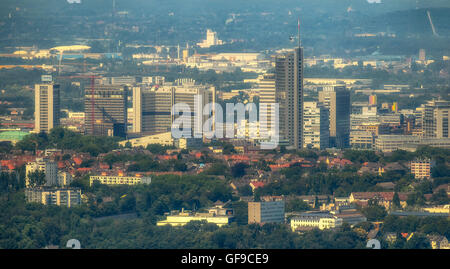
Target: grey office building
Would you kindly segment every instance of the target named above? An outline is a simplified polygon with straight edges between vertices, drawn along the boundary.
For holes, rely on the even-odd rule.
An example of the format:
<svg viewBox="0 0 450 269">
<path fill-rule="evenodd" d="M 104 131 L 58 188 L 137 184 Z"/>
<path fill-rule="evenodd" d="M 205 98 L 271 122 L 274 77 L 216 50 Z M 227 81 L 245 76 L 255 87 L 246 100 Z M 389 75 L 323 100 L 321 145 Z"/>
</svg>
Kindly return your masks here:
<svg viewBox="0 0 450 269">
<path fill-rule="evenodd" d="M 324 86 L 320 92 L 319 90 L 319 102 L 321 102 L 329 109 L 330 121 L 330 147 L 345 148 L 349 147 L 350 137 L 350 113 L 351 109 L 350 100 L 350 91 L 347 90 L 345 86 L 337 85 L 331 85 L 329 86 Z"/>
<path fill-rule="evenodd" d="M 197 85 L 193 84 L 177 85 L 166 84 L 157 88 L 153 87 L 139 86 L 133 88 L 133 133 L 145 135 L 154 135 L 171 131 L 172 123 L 179 115 L 172 115 L 172 108 L 174 104 L 179 104 L 183 103 L 189 106 L 192 116 L 196 115 L 195 106 L 195 96 L 201 96 L 201 104 L 199 104 L 202 109 L 204 105 L 215 101 L 215 88 L 208 85 Z M 191 135 L 194 127 L 194 116 L 191 119 L 191 128 L 185 131 Z M 210 116 L 203 116 L 202 124 Z"/>
<path fill-rule="evenodd" d="M 303 47 L 297 47 L 292 51 L 276 56 L 275 63 L 275 77 L 276 101 L 279 105 L 279 119 L 280 145 L 284 140 L 288 146 L 292 148 L 298 149 L 303 147 Z"/>
<path fill-rule="evenodd" d="M 128 90 L 126 86 L 112 85 L 95 85 L 94 90 L 94 98 L 92 98 L 92 88 L 85 88 L 85 126 L 86 134 L 91 135 L 113 136 L 126 137 L 127 123 L 127 92 Z"/>
<path fill-rule="evenodd" d="M 425 107 L 423 111 L 422 119 L 423 123 L 422 122 L 423 136 L 426 138 L 449 138 L 449 123 L 450 103 L 449 101 L 441 100 L 432 100 L 425 104 Z"/>
</svg>

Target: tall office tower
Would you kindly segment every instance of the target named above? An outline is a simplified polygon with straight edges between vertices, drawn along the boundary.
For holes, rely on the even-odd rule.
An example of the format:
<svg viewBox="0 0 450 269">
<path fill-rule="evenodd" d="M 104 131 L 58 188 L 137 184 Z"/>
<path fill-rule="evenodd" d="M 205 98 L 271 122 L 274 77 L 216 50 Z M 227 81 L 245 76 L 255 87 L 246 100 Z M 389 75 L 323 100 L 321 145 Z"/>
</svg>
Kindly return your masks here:
<svg viewBox="0 0 450 269">
<path fill-rule="evenodd" d="M 127 125 L 127 92 L 128 90 L 126 86 L 112 85 L 95 85 L 94 90 L 94 98 L 92 98 L 92 88 L 85 88 L 85 126 L 86 134 L 93 135 L 126 137 Z"/>
<path fill-rule="evenodd" d="M 298 149 L 303 147 L 303 138 L 302 134 L 303 120 L 303 48 L 299 46 L 293 51 L 276 56 L 275 63 L 275 76 L 276 98 L 276 102 L 279 103 L 279 118 L 280 144 L 282 144 L 284 139 L 288 146 L 293 148 Z"/>
<path fill-rule="evenodd" d="M 53 128 L 59 125 L 60 121 L 60 86 L 56 84 L 50 83 L 45 83 L 41 84 L 35 84 L 35 132 L 49 132 Z"/>
<path fill-rule="evenodd" d="M 215 102 L 215 88 L 209 86 L 190 84 L 182 84 L 178 85 L 166 85 L 159 87 L 146 88 L 142 86 L 133 88 L 133 111 L 134 115 L 133 128 L 133 133 L 140 133 L 146 135 L 151 135 L 163 133 L 171 131 L 172 124 L 177 116 L 171 114 L 172 106 L 175 104 L 183 103 L 188 105 L 193 116 L 197 115 L 194 109 L 195 97 L 201 95 L 201 102 L 199 105 L 202 109 L 207 104 L 211 102 Z M 191 130 L 185 130 L 191 134 L 194 127 L 194 117 L 192 117 L 191 124 Z M 204 115 L 202 123 L 209 117 Z"/>
<path fill-rule="evenodd" d="M 172 89 L 168 88 L 144 88 L 143 86 L 133 87 L 133 111 L 134 115 L 132 133 L 141 133 L 147 135 L 153 135 L 170 131 L 170 127 L 172 122 L 171 109 L 173 101 L 172 93 Z"/>
<path fill-rule="evenodd" d="M 304 141 L 304 147 L 311 148 L 324 149 L 329 146 L 329 110 L 322 103 L 314 102 L 304 102 L 304 107 L 303 111 L 304 121 L 303 133 Z"/>
<path fill-rule="evenodd" d="M 272 122 L 273 122 L 279 119 L 272 118 L 272 104 L 276 104 L 276 95 L 275 78 L 275 74 L 268 74 L 270 73 L 259 76 L 258 80 L 259 96 L 260 97 L 259 102 L 261 104 L 267 104 L 266 111 L 261 110 L 261 105 L 260 108 L 260 120 L 263 112 L 265 114 L 266 124 L 268 135 L 267 137 L 275 135 L 276 130 L 271 130 Z"/>
<path fill-rule="evenodd" d="M 423 111 L 422 124 L 423 136 L 426 138 L 449 138 L 449 123 L 450 103 L 449 101 L 441 100 L 433 100 L 426 103 Z"/>
<path fill-rule="evenodd" d="M 323 87 L 323 90 L 319 92 L 319 102 L 321 102 L 329 109 L 330 115 L 330 147 L 345 148 L 349 147 L 350 129 L 350 112 L 351 108 L 350 99 L 350 92 L 343 86 L 332 85 Z"/>
</svg>

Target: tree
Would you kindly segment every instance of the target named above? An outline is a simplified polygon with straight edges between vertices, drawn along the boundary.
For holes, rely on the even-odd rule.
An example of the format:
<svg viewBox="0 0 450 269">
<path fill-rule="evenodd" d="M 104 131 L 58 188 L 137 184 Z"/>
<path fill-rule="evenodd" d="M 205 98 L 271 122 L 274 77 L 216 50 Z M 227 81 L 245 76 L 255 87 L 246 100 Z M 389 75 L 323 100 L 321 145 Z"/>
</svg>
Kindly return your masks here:
<svg viewBox="0 0 450 269">
<path fill-rule="evenodd" d="M 246 225 L 248 222 L 248 206 L 246 202 L 241 201 L 237 201 L 232 203 L 233 212 L 235 217 L 235 221 L 236 221 L 238 225 Z"/>
<path fill-rule="evenodd" d="M 393 198 L 393 204 L 395 208 L 400 208 L 401 206 L 399 196 L 397 192 L 395 192 Z"/>
<path fill-rule="evenodd" d="M 445 189 L 440 189 L 435 193 L 433 194 L 431 200 L 434 203 L 432 204 L 441 205 L 449 204 L 450 202 L 450 198 L 449 198 Z"/>
<path fill-rule="evenodd" d="M 147 147 L 147 151 L 148 149 L 151 153 L 156 154 L 165 154 L 166 152 L 166 148 L 163 146 L 159 144 L 149 144 Z"/>
<path fill-rule="evenodd" d="M 386 209 L 382 206 L 378 204 L 378 201 L 374 200 L 369 200 L 368 205 L 368 206 L 362 209 L 362 212 L 366 217 L 368 221 L 381 221 L 385 218 L 387 214 Z"/>
<path fill-rule="evenodd" d="M 235 149 L 233 145 L 229 143 L 225 143 L 223 146 L 223 154 L 229 155 L 230 154 L 236 153 Z"/>
<path fill-rule="evenodd" d="M 245 169 L 249 166 L 245 163 L 239 162 L 240 163 L 236 163 L 231 169 L 231 173 L 233 177 L 238 178 L 244 176 L 246 174 Z"/>
<path fill-rule="evenodd" d="M 408 240 L 406 242 L 404 245 L 404 248 L 407 249 L 430 249 L 431 247 L 429 240 L 425 236 L 420 234 L 414 233 L 412 237 Z"/>
<path fill-rule="evenodd" d="M 311 210 L 311 207 L 304 201 L 300 199 L 296 198 L 295 199 L 289 200 L 286 204 L 286 212 L 299 212 L 304 211 Z"/>
<path fill-rule="evenodd" d="M 248 185 L 246 184 L 238 188 L 239 194 L 243 196 L 251 196 L 253 193 L 252 188 Z"/>
<path fill-rule="evenodd" d="M 43 185 L 46 183 L 46 177 L 45 172 L 44 172 L 40 170 L 36 170 L 33 172 L 31 172 L 28 174 L 29 184 L 31 187 L 35 187 Z"/>
<path fill-rule="evenodd" d="M 213 163 L 210 168 L 205 171 L 206 174 L 211 175 L 224 175 L 228 174 L 229 176 L 229 169 L 226 164 L 220 163 Z"/>
<path fill-rule="evenodd" d="M 12 142 L 6 141 L 2 141 L 4 142 L 0 142 L 0 153 L 8 153 L 6 154 L 10 153 L 10 152 L 13 148 L 12 144 L 10 143 Z"/>
<path fill-rule="evenodd" d="M 425 198 L 423 194 L 419 192 L 415 192 L 410 194 L 409 194 L 406 201 L 409 206 L 416 206 L 414 205 L 423 206 L 425 203 Z"/>
</svg>

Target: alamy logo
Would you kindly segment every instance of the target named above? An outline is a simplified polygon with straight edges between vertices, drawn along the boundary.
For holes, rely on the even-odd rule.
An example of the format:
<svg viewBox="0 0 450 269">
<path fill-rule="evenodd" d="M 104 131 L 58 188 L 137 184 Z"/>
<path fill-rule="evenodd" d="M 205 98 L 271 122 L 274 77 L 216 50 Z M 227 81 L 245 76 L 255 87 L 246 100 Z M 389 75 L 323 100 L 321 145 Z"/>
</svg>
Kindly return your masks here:
<svg viewBox="0 0 450 269">
<path fill-rule="evenodd" d="M 225 109 L 225 115 L 222 106 L 217 103 L 207 103 L 203 107 L 202 96 L 197 94 L 194 98 L 194 111 L 191 111 L 191 107 L 185 103 L 178 103 L 173 105 L 172 109 L 172 113 L 175 117 L 171 127 L 172 137 L 177 139 L 182 138 L 196 138 L 219 139 L 223 138 L 236 139 L 243 139 L 247 137 L 254 140 L 258 141 L 261 149 L 273 149 L 277 147 L 279 142 L 279 103 L 259 103 L 259 110 L 255 103 L 249 103 L 245 104 L 241 103 L 227 103 Z M 245 118 L 248 114 L 248 119 Z"/>
</svg>

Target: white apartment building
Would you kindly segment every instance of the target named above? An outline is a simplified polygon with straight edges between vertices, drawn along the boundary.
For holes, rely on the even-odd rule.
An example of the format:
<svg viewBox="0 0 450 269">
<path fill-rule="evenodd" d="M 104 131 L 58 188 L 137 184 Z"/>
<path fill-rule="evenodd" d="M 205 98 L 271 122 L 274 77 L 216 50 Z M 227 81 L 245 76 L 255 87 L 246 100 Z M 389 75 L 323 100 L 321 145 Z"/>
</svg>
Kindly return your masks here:
<svg viewBox="0 0 450 269">
<path fill-rule="evenodd" d="M 146 177 L 134 176 L 136 177 L 119 175 L 115 176 L 101 175 L 99 176 L 90 176 L 90 186 L 92 186 L 94 182 L 94 181 L 98 181 L 102 184 L 111 185 L 129 185 L 146 184 L 150 184 L 151 182 L 151 177 Z"/>
<path fill-rule="evenodd" d="M 172 226 L 183 226 L 192 221 L 205 221 L 209 223 L 213 223 L 220 227 L 226 225 L 230 224 L 233 219 L 233 214 L 232 210 L 221 208 L 216 207 L 214 208 L 210 208 L 207 213 L 196 213 L 188 211 L 184 211 L 184 209 L 180 212 L 174 212 L 167 215 L 166 219 L 157 222 L 157 226 L 171 225 Z"/>
<path fill-rule="evenodd" d="M 324 149 L 329 147 L 329 138 L 330 134 L 329 125 L 329 110 L 322 103 L 314 102 L 304 102 L 304 108 L 303 115 L 304 119 L 303 134 L 303 147 L 310 148 Z"/>
<path fill-rule="evenodd" d="M 292 231 L 295 231 L 304 228 L 319 228 L 319 230 L 336 228 L 341 226 L 343 222 L 343 219 L 332 215 L 328 213 L 304 213 L 291 218 L 290 224 Z"/>
<path fill-rule="evenodd" d="M 46 181 L 44 185 L 47 186 L 54 186 L 58 185 L 58 178 L 57 163 L 46 159 L 41 158 L 37 158 L 35 162 L 31 162 L 26 165 L 26 187 L 30 187 L 30 183 L 29 174 L 34 172 L 37 170 L 42 171 L 45 173 L 45 177 Z"/>
<path fill-rule="evenodd" d="M 48 188 L 28 188 L 25 190 L 25 194 L 27 202 L 40 203 L 46 205 L 51 205 L 64 206 L 71 207 L 76 205 L 80 205 L 82 201 L 81 198 L 81 190 L 76 188 L 58 188 L 54 189 Z"/>
</svg>

